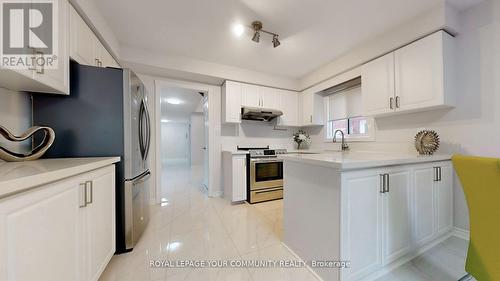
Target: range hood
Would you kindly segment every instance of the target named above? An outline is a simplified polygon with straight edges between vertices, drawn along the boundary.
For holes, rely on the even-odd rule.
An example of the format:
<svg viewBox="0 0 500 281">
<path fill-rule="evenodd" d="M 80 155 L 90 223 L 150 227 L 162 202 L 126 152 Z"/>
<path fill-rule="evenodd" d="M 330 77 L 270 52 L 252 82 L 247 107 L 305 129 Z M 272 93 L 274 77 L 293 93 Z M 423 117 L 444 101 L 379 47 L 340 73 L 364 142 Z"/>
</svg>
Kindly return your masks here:
<svg viewBox="0 0 500 281">
<path fill-rule="evenodd" d="M 260 108 L 252 107 L 242 107 L 241 112 L 241 118 L 242 120 L 246 120 L 261 121 L 268 122 L 279 116 L 283 115 L 283 112 L 279 110 L 273 109 Z"/>
</svg>

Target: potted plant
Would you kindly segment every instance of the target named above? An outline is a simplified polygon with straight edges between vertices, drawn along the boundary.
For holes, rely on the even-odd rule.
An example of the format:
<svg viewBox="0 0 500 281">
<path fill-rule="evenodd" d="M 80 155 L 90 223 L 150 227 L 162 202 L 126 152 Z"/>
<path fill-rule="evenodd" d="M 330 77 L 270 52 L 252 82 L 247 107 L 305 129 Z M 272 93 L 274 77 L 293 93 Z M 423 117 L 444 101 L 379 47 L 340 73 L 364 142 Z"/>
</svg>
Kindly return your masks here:
<svg viewBox="0 0 500 281">
<path fill-rule="evenodd" d="M 301 146 L 304 142 L 304 144 L 309 144 L 311 140 L 309 134 L 307 134 L 304 130 L 300 129 L 295 133 L 293 135 L 293 139 L 296 144 L 297 142 L 297 149 L 301 150 Z"/>
</svg>

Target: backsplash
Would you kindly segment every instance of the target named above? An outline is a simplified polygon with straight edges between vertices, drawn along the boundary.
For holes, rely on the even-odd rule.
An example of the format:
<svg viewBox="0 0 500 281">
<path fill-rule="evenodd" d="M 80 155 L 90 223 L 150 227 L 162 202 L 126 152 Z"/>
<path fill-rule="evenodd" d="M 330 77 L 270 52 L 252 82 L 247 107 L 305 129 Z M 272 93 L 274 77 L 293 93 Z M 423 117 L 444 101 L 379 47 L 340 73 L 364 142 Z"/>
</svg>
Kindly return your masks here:
<svg viewBox="0 0 500 281">
<path fill-rule="evenodd" d="M 19 136 L 31 126 L 31 107 L 30 94 L 23 92 L 17 92 L 1 88 L 0 89 L 0 125 L 4 126 L 14 134 Z M 0 144 L 10 149 L 17 151 L 24 151 L 30 148 L 30 140 L 20 143 L 7 142 L 4 138 L 0 137 Z"/>
</svg>

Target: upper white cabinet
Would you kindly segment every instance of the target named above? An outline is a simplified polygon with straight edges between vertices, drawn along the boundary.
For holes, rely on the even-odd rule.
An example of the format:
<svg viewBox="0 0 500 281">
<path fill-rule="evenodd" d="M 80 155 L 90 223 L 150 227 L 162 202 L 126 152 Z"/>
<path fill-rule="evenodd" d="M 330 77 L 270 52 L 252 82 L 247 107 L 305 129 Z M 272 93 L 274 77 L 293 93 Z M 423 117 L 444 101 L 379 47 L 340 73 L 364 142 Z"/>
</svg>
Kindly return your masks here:
<svg viewBox="0 0 500 281">
<path fill-rule="evenodd" d="M 247 84 L 241 83 L 241 93 L 242 97 L 240 106 L 255 107 L 261 107 L 262 105 L 262 100 L 261 96 L 260 87 L 256 85 Z"/>
<path fill-rule="evenodd" d="M 222 87 L 222 123 L 241 123 L 241 117 L 242 95 L 242 83 L 231 81 L 225 81 Z"/>
<path fill-rule="evenodd" d="M 109 166 L 94 171 L 43 186 L 12 197 L 3 199 L 0 203 L 0 263 L 2 267 L 0 271 L 0 279 L 8 281 L 21 280 L 30 280 L 49 281 L 58 280 L 97 281 L 111 258 L 115 251 L 115 166 Z"/>
<path fill-rule="evenodd" d="M 105 48 L 97 37 L 74 8 L 71 5 L 70 10 L 70 57 L 80 64 L 104 67 L 120 67 L 118 64 Z"/>
<path fill-rule="evenodd" d="M 39 65 L 31 67 L 28 69 L 0 69 L 0 87 L 18 91 L 37 92 L 59 94 L 69 94 L 69 32 L 68 28 L 69 18 L 69 3 L 65 0 L 57 1 L 58 7 L 58 24 L 53 31 L 57 33 L 57 40 L 54 42 L 58 44 L 57 48 L 58 50 L 56 62 L 57 66 L 53 68 L 46 67 L 45 65 Z M 44 54 L 42 49 L 32 48 L 33 53 L 33 57 L 45 56 L 49 56 L 52 54 Z"/>
<path fill-rule="evenodd" d="M 439 31 L 366 64 L 362 68 L 362 88 L 364 115 L 369 116 L 385 115 L 395 113 L 423 111 L 438 108 L 454 106 L 453 94 L 454 74 L 454 46 L 453 37 L 444 31 Z"/>
<path fill-rule="evenodd" d="M 324 98 L 320 95 L 310 91 L 306 91 L 301 93 L 300 98 L 300 106 L 299 110 L 300 110 L 299 114 L 301 118 L 301 126 L 307 126 L 324 125 Z"/>
<path fill-rule="evenodd" d="M 301 119 L 299 114 L 300 101 L 298 92 L 267 87 L 231 81 L 225 81 L 222 87 L 222 122 L 227 123 L 241 123 L 241 108 L 245 106 L 250 107 L 275 109 L 283 111 L 283 115 L 278 118 L 277 124 L 281 126 L 301 126 Z"/>
<path fill-rule="evenodd" d="M 280 100 L 280 104 L 279 108 L 283 111 L 283 115 L 278 118 L 278 125 L 283 126 L 300 126 L 299 109 L 299 95 L 297 92 L 285 90 L 277 90 Z"/>
<path fill-rule="evenodd" d="M 269 108 L 274 109 L 278 109 L 280 104 L 280 99 L 279 94 L 277 89 L 268 87 L 254 85 L 248 84 L 242 84 L 242 106 L 255 107 Z"/>
<path fill-rule="evenodd" d="M 394 53 L 390 53 L 366 64 L 362 66 L 362 99 L 363 111 L 365 116 L 372 116 L 392 112 L 394 109 L 395 87 L 394 80 Z"/>
</svg>

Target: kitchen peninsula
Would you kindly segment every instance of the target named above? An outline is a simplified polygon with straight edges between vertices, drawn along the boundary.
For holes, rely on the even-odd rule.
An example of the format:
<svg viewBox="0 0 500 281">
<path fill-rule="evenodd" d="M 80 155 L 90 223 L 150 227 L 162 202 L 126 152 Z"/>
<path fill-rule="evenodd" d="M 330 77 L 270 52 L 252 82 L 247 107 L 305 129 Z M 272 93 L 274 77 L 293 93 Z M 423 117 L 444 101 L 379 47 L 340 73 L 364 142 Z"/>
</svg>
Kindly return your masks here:
<svg viewBox="0 0 500 281">
<path fill-rule="evenodd" d="M 415 154 L 405 154 L 366 152 L 327 152 L 315 154 L 299 154 L 283 156 L 284 164 L 284 244 L 300 258 L 311 265 L 311 261 L 346 261 L 350 266 L 344 269 L 322 267 L 310 268 L 324 280 L 371 280 L 388 272 L 393 268 L 410 260 L 448 237 L 451 233 L 453 222 L 452 166 L 449 155 L 419 156 Z"/>
</svg>

